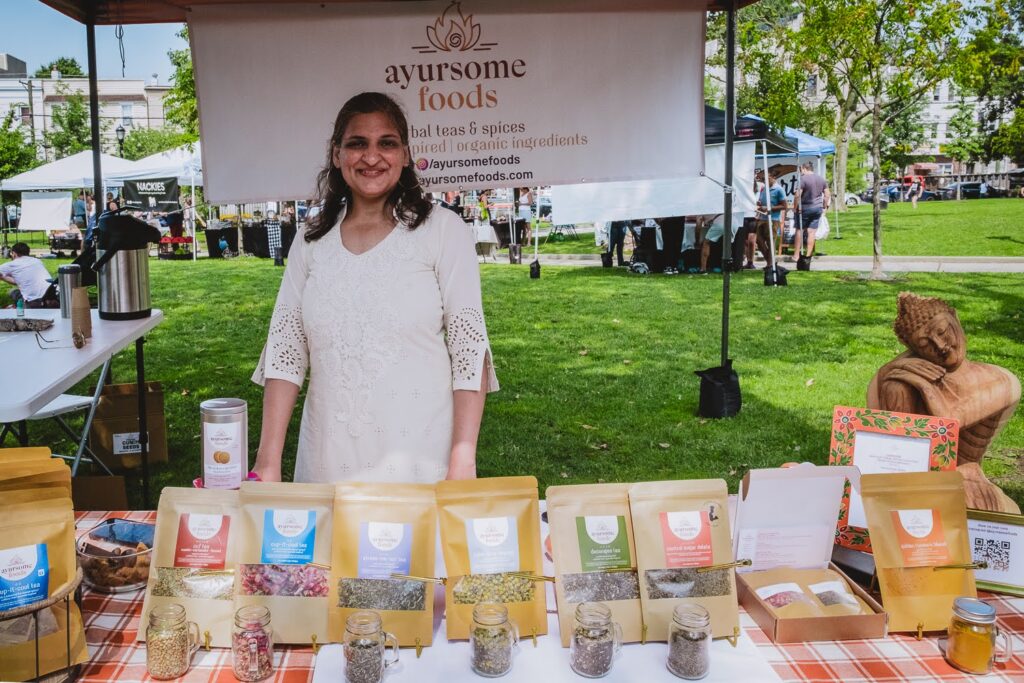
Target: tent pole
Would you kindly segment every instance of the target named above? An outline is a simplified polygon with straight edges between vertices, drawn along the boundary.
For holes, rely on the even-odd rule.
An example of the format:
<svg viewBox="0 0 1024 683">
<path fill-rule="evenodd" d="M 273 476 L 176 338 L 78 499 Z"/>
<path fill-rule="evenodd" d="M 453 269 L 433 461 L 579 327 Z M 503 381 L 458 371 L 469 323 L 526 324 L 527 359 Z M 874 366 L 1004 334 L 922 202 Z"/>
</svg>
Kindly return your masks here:
<svg viewBox="0 0 1024 683">
<path fill-rule="evenodd" d="M 735 101 L 736 8 L 735 0 L 729 0 L 727 12 L 727 37 L 726 95 L 725 130 L 725 153 L 724 182 L 725 186 L 723 212 L 724 230 L 722 240 L 722 259 L 723 281 L 721 350 L 721 366 L 726 367 L 729 361 L 729 334 L 730 276 L 733 234 L 732 216 L 733 198 L 733 160 L 734 134 L 736 122 Z"/>
<path fill-rule="evenodd" d="M 196 203 L 195 190 L 195 173 L 193 168 L 191 175 L 191 207 L 192 225 L 191 230 L 193 242 L 192 248 L 193 256 L 193 263 L 197 260 L 198 241 L 197 234 L 198 214 Z"/>
<path fill-rule="evenodd" d="M 89 80 L 89 97 L 91 140 L 93 163 L 93 189 L 95 202 L 103 201 L 103 185 L 101 167 L 100 123 L 99 118 L 96 45 L 94 17 L 90 14 L 86 25 Z M 97 207 L 97 217 L 101 214 Z"/>
<path fill-rule="evenodd" d="M 767 208 L 768 212 L 767 216 L 769 241 L 769 253 L 767 263 L 768 268 L 775 274 L 777 265 L 776 261 L 774 239 L 774 227 L 771 216 L 772 212 L 771 189 L 768 175 L 769 173 L 767 150 L 767 145 L 766 141 L 762 141 L 763 186 L 767 203 Z M 784 237 L 780 235 L 780 240 Z M 759 201 L 760 195 L 757 196 Z"/>
<path fill-rule="evenodd" d="M 845 188 L 840 188 L 836 184 L 835 195 L 833 198 L 835 221 L 835 227 L 836 231 L 834 239 L 838 240 L 841 239 L 840 231 L 839 208 L 839 201 L 843 201 L 844 206 L 846 201 L 845 196 Z M 833 168 L 833 182 L 836 183 L 837 173 L 836 155 L 833 154 L 832 162 Z M 840 193 L 844 196 L 839 197 Z"/>
</svg>

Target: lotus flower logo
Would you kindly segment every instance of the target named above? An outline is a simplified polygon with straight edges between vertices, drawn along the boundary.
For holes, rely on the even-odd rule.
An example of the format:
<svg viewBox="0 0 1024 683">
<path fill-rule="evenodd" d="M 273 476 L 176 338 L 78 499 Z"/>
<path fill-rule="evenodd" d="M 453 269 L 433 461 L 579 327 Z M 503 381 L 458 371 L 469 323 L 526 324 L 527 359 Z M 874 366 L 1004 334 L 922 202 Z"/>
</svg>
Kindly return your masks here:
<svg viewBox="0 0 1024 683">
<path fill-rule="evenodd" d="M 473 14 L 465 15 L 462 10 L 460 0 L 453 0 L 432 25 L 426 26 L 426 34 L 430 45 L 414 46 L 415 50 L 422 53 L 477 51 L 487 51 L 498 43 L 481 43 L 481 25 L 473 20 Z"/>
</svg>

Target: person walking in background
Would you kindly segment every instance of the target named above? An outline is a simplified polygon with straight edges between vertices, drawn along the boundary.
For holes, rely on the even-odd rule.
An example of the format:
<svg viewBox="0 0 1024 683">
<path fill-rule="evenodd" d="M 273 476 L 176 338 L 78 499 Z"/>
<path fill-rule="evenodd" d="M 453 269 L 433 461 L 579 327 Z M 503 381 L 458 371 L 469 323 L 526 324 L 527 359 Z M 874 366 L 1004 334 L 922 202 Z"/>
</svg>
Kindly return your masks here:
<svg viewBox="0 0 1024 683">
<path fill-rule="evenodd" d="M 85 232 L 85 241 L 89 243 L 96 225 L 97 215 L 97 210 L 96 203 L 91 193 L 86 193 L 86 214 L 87 228 Z"/>
<path fill-rule="evenodd" d="M 73 203 L 72 210 L 72 221 L 78 225 L 80 231 L 85 231 L 87 227 L 87 220 L 86 222 L 87 211 L 86 196 L 84 191 L 80 191 Z"/>
<path fill-rule="evenodd" d="M 767 262 L 769 269 L 774 265 L 773 255 L 771 251 L 769 230 L 775 230 L 779 244 L 780 254 L 783 235 L 783 227 L 789 207 L 785 192 L 778 183 L 779 172 L 775 167 L 769 170 L 769 184 L 767 188 L 763 186 L 758 194 L 757 205 L 756 239 L 758 248 Z"/>
<path fill-rule="evenodd" d="M 823 213 L 828 210 L 831 200 L 831 194 L 825 179 L 813 172 L 813 165 L 808 161 L 800 167 L 800 184 L 794 198 L 794 203 L 797 220 L 794 248 L 794 256 L 797 260 L 801 254 L 802 243 L 806 244 L 805 252 L 808 259 L 812 258 L 814 253 L 816 232 Z M 792 256 L 786 260 L 795 260 Z"/>
<path fill-rule="evenodd" d="M 617 262 L 618 266 L 625 266 L 624 255 L 624 247 L 626 234 L 630 221 L 614 221 L 609 224 L 609 233 L 608 252 L 612 253 L 617 251 Z"/>
<path fill-rule="evenodd" d="M 519 189 L 518 208 L 518 215 L 520 219 L 525 221 L 524 236 L 524 243 L 529 245 L 532 235 L 532 211 L 533 195 L 529 188 L 525 187 Z"/>
<path fill-rule="evenodd" d="M 120 207 L 119 203 L 112 192 L 107 192 L 106 197 L 106 210 L 111 211 L 117 211 Z"/>
<path fill-rule="evenodd" d="M 918 200 L 921 196 L 922 190 L 921 180 L 919 176 L 914 176 L 909 188 L 908 197 L 912 204 L 912 208 L 916 210 Z"/>
</svg>

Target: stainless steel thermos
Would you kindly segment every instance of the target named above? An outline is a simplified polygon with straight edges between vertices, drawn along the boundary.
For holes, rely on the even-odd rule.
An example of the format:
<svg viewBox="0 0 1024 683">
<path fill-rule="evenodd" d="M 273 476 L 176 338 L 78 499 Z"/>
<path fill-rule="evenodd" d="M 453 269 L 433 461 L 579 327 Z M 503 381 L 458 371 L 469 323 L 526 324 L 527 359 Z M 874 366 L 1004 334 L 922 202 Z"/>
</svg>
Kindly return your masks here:
<svg viewBox="0 0 1024 683">
<path fill-rule="evenodd" d="M 80 266 L 76 264 L 68 264 L 58 267 L 58 284 L 61 318 L 66 319 L 71 319 L 71 309 L 72 293 L 74 289 L 81 286 L 82 275 Z"/>
</svg>

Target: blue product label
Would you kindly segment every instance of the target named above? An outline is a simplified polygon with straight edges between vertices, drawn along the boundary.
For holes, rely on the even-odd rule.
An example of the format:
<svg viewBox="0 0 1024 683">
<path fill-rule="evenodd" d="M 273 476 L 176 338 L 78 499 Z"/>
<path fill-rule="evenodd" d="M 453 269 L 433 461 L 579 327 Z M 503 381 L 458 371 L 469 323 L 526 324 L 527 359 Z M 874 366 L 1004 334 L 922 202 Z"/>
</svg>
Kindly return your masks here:
<svg viewBox="0 0 1024 683">
<path fill-rule="evenodd" d="M 520 570 L 519 543 L 516 517 L 495 517 L 485 518 L 467 519 L 465 523 L 471 574 L 479 574 L 500 573 Z"/>
<path fill-rule="evenodd" d="M 38 602 L 48 597 L 49 589 L 49 565 L 46 544 L 36 544 L 0 550 L 0 612 Z"/>
<path fill-rule="evenodd" d="M 362 522 L 360 526 L 358 568 L 358 578 L 373 579 L 389 579 L 392 573 L 408 574 L 410 570 L 411 557 L 412 525 L 399 523 Z"/>
<path fill-rule="evenodd" d="M 314 510 L 284 510 L 266 509 L 264 516 L 264 520 L 261 562 L 265 564 L 307 564 L 313 561 L 316 529 L 315 523 L 316 517 Z"/>
</svg>

